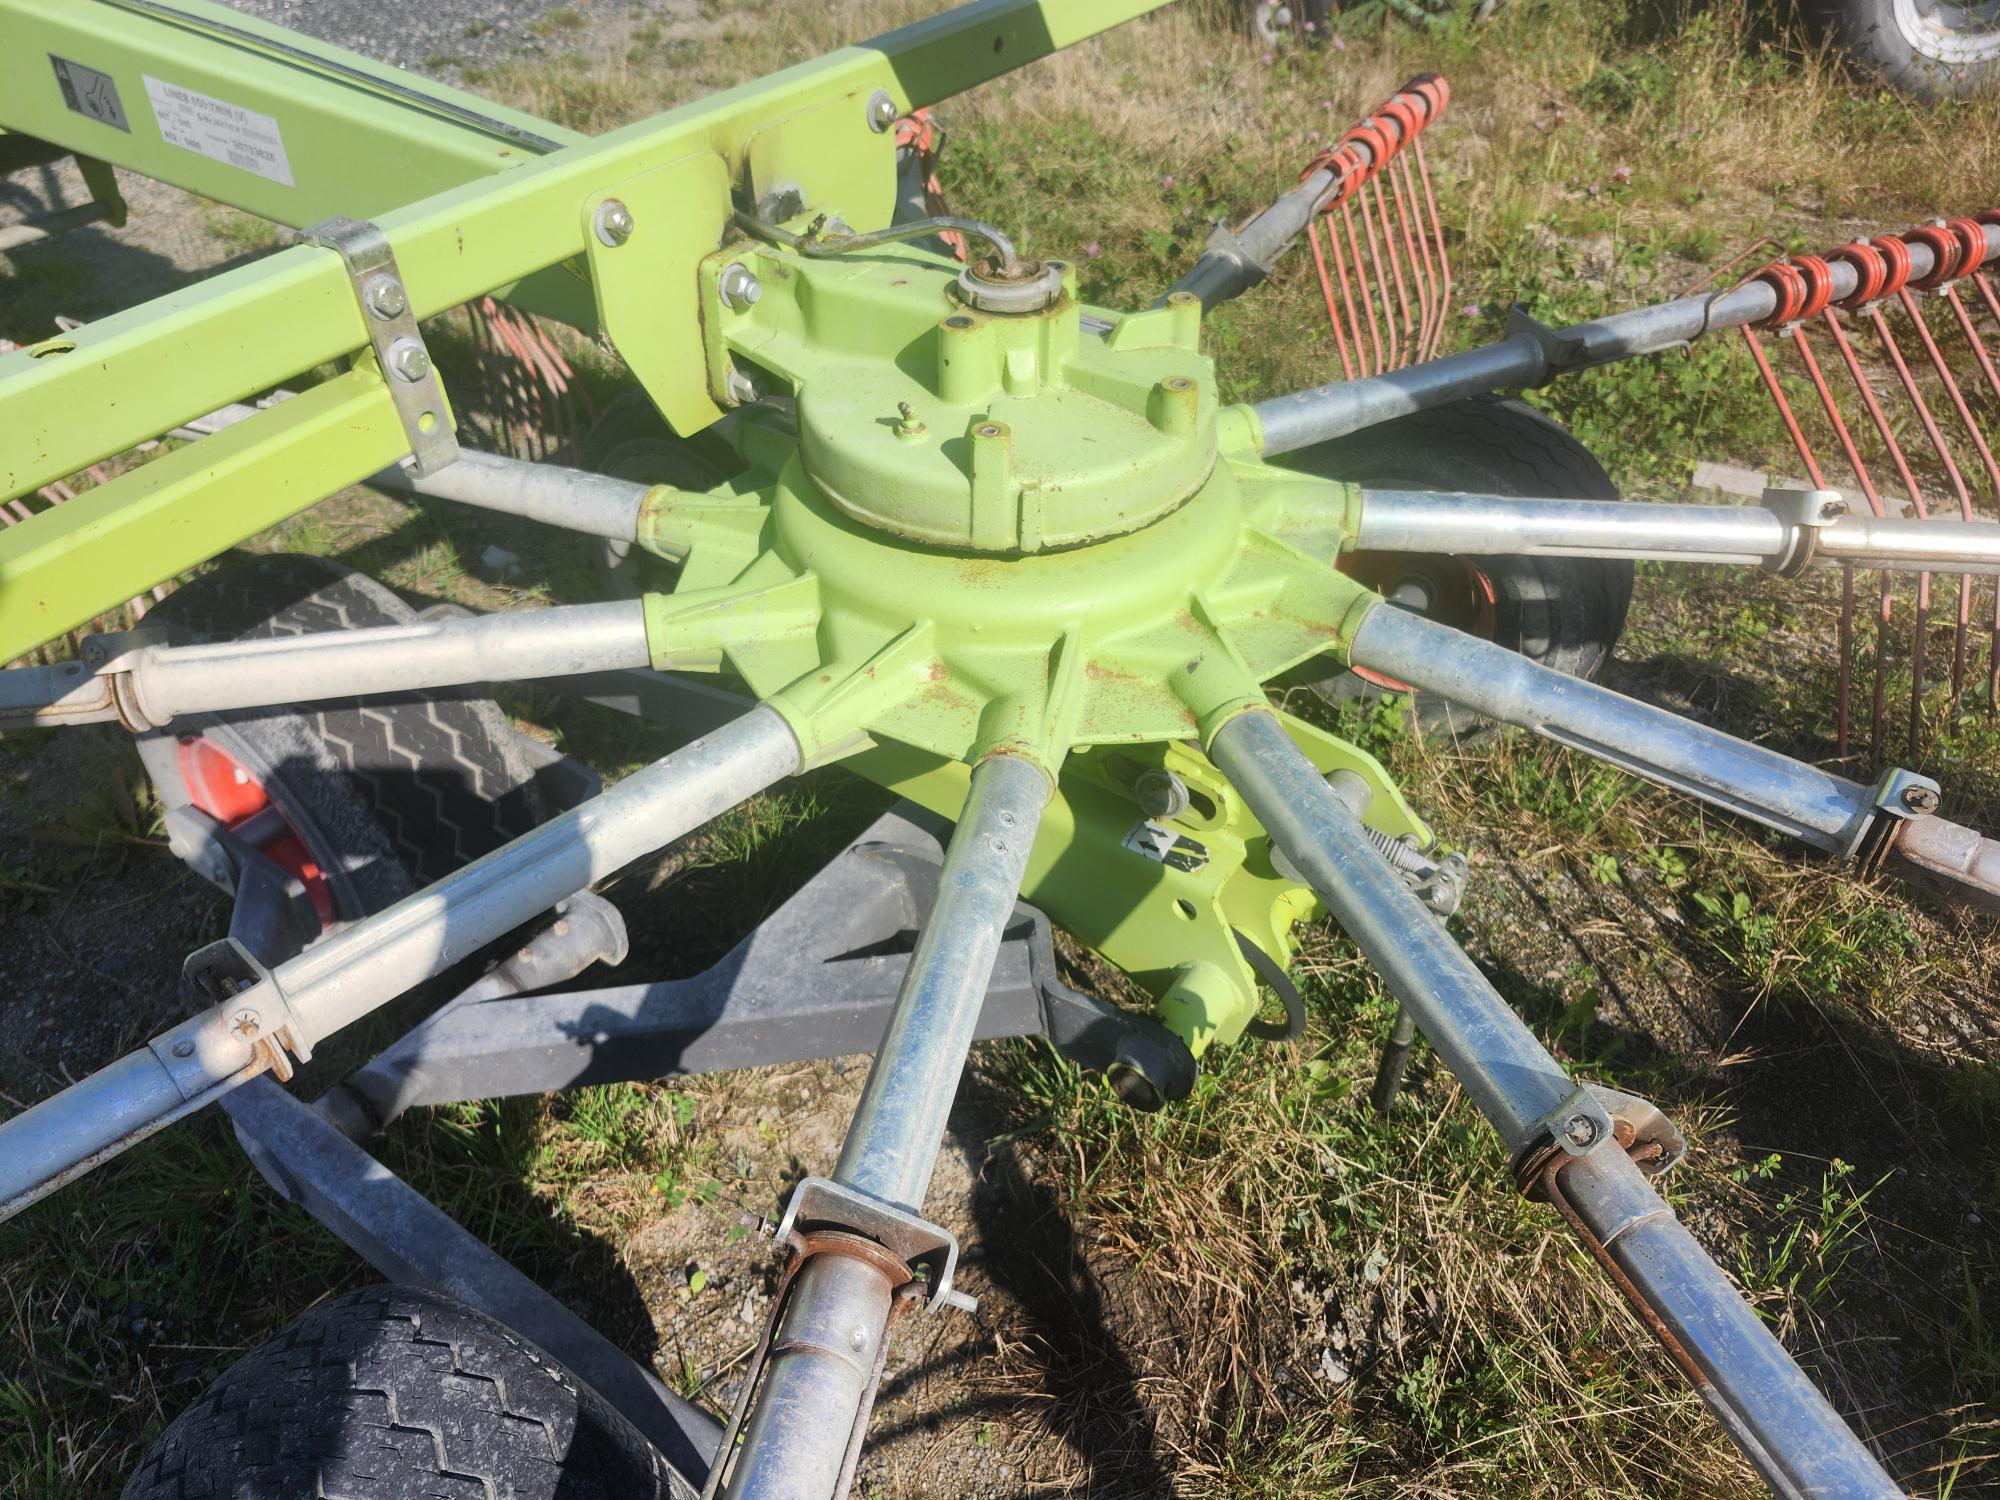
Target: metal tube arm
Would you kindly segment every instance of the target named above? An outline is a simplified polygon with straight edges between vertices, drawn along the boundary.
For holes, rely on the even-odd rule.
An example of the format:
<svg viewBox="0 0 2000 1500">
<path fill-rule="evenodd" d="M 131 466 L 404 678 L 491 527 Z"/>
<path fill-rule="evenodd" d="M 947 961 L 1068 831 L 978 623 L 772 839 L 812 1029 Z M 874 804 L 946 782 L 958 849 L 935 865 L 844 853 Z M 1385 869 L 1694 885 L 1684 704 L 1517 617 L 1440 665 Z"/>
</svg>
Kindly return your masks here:
<svg viewBox="0 0 2000 1500">
<path fill-rule="evenodd" d="M 1270 458 L 1401 416 L 1505 387 L 1537 387 L 1558 374 L 1678 347 L 1712 331 L 1757 322 L 1777 310 L 1776 292 L 1765 282 L 1753 281 L 1720 294 L 1686 297 L 1555 330 L 1517 314 L 1503 340 L 1424 363 L 1356 380 L 1335 382 L 1259 401 L 1249 408 L 1263 433 L 1263 453 Z M 1852 264 L 1832 263 L 1833 300 L 1853 294 L 1857 274 Z M 1935 262 L 1932 251 L 1919 241 L 1909 243 L 1913 278 L 1927 276 Z M 2000 254 L 2000 226 L 1987 225 L 1985 262 Z"/>
<path fill-rule="evenodd" d="M 630 480 L 549 464 L 537 463 L 461 448 L 456 461 L 422 477 L 397 464 L 376 473 L 368 482 L 380 488 L 451 501 L 627 543 L 636 538 L 642 506 L 652 487 Z"/>
<path fill-rule="evenodd" d="M 321 941 L 208 1010 L 156 1037 L 150 1045 L 0 1124 L 0 1218 L 5 1218 L 177 1117 L 268 1069 L 289 1073 L 285 1048 L 306 1058 L 314 1044 L 612 872 L 690 831 L 800 768 L 801 748 L 777 711 L 761 707 L 638 772 L 603 793 L 388 908 Z"/>
<path fill-rule="evenodd" d="M 1837 491 L 1769 491 L 1762 506 L 1721 506 L 1363 489 L 1352 546 L 1359 551 L 1640 558 L 1760 566 L 1788 574 L 1809 564 L 1905 571 L 2000 573 L 2000 525 L 1985 521 L 1844 515 L 1845 503 Z"/>
<path fill-rule="evenodd" d="M 0 729 L 120 720 L 135 730 L 158 727 L 183 714 L 439 688 L 487 681 L 569 676 L 650 664 L 643 601 L 623 600 L 599 605 L 565 606 L 265 639 L 179 646 L 140 644 L 125 636 L 91 637 L 86 661 L 0 671 Z"/>
<path fill-rule="evenodd" d="M 1391 606 L 1378 604 L 1357 626 L 1348 651 L 1349 662 L 1549 738 L 1633 773 L 1779 830 L 1840 857 L 1872 859 L 1887 852 L 1902 870 L 1986 906 L 2000 903 L 2000 843 L 1931 815 L 1941 797 L 1936 782 L 1893 767 L 1873 786 L 1863 785 L 1531 661 L 1516 653 Z"/>
<path fill-rule="evenodd" d="M 1532 1165 L 1535 1184 L 1554 1179 L 1566 1216 L 1595 1252 L 1609 1257 L 1625 1288 L 1758 1471 L 1780 1496 L 1837 1495 L 1855 1500 L 1889 1500 L 1903 1494 L 1683 1228 L 1628 1155 L 1624 1143 L 1588 1090 L 1578 1089 L 1498 993 L 1375 851 L 1356 815 L 1292 742 L 1273 714 L 1252 710 L 1229 720 L 1215 735 L 1209 754 L 1418 1025 L 1501 1137 L 1520 1171 Z"/>
</svg>

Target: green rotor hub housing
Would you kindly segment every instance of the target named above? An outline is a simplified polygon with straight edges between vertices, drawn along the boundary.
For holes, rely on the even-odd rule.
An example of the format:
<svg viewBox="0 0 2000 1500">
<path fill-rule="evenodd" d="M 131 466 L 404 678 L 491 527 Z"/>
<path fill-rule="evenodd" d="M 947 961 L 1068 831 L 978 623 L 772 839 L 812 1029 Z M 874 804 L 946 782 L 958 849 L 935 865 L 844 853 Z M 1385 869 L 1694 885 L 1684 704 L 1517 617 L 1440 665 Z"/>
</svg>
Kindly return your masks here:
<svg viewBox="0 0 2000 1500">
<path fill-rule="evenodd" d="M 959 812 L 969 767 L 991 753 L 1025 755 L 1058 781 L 1025 888 L 1052 916 L 1159 997 L 1163 1019 L 1197 1051 L 1239 1035 L 1259 1004 L 1240 939 L 1285 961 L 1292 924 L 1317 909 L 1311 893 L 1273 866 L 1265 834 L 1201 752 L 1231 714 L 1266 706 L 1265 681 L 1315 656 L 1334 656 L 1378 596 L 1334 569 L 1354 500 L 1350 487 L 1262 465 L 1253 418 L 1219 403 L 1193 297 L 1122 318 L 1079 306 L 1068 271 L 1051 306 L 1019 315 L 983 312 L 959 300 L 957 263 L 906 245 L 826 258 L 741 242 L 704 262 L 703 321 L 711 390 L 747 403 L 732 433 L 747 472 L 707 494 L 656 488 L 643 509 L 639 544 L 682 566 L 674 591 L 646 599 L 652 658 L 662 670 L 729 670 L 788 720 L 812 764 L 838 760 L 949 816 Z M 1357 770 L 1378 790 L 1366 819 L 1386 833 L 1430 838 L 1377 763 L 1355 747 L 1288 720 L 1317 765 Z M 1209 790 L 1181 813 L 1150 819 L 1134 805 L 1134 776 L 1151 766 Z M 735 288 L 756 277 L 758 297 L 722 296 L 724 271 Z"/>
</svg>

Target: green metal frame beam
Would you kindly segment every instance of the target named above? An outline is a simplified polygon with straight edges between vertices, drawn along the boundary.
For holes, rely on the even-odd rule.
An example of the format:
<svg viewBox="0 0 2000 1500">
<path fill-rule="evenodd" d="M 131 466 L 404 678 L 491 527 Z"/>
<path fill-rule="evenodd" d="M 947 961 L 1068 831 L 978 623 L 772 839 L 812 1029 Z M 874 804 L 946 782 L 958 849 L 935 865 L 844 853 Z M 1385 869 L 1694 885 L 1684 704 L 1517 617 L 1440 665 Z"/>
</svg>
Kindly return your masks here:
<svg viewBox="0 0 2000 1500">
<path fill-rule="evenodd" d="M 984 0 L 556 152 L 476 176 L 474 157 L 492 165 L 502 147 L 400 100 L 153 14 L 155 0 L 0 0 L 0 127 L 54 137 L 91 155 L 148 171 L 169 160 L 195 190 L 256 208 L 266 178 L 161 141 L 143 78 L 156 63 L 128 38 L 141 33 L 176 56 L 209 57 L 208 71 L 167 80 L 283 120 L 301 117 L 299 162 L 349 158 L 334 174 L 395 177 L 398 142 L 425 138 L 471 178 L 417 202 L 371 210 L 359 187 L 274 213 L 295 222 L 337 212 L 374 219 L 389 235 L 417 316 L 431 316 L 545 270 L 590 297 L 591 214 L 601 199 L 664 168 L 710 184 L 712 201 L 675 203 L 676 217 L 714 226 L 701 241 L 683 223 L 650 239 L 644 219 L 620 254 L 647 261 L 653 305 L 632 321 L 641 341 L 691 353 L 673 386 L 647 385 L 662 410 L 686 431 L 714 418 L 702 366 L 695 262 L 718 241 L 735 192 L 752 194 L 782 182 L 864 226 L 889 221 L 894 195 L 893 138 L 869 128 L 866 102 L 881 90 L 903 111 L 927 105 L 1159 7 L 1166 0 Z M 338 255 L 328 249 L 298 247 L 0 359 L 0 499 L 21 494 L 144 442 L 189 419 L 353 355 L 368 343 L 362 317 Z M 90 587 L 76 596 L 45 589 L 23 560 L 49 558 L 44 536 L 69 534 L 48 512 L 0 534 L 0 661 L 187 566 L 131 548 L 107 555 L 104 568 L 74 571 Z M 46 47 L 101 36 L 108 50 L 70 59 L 114 78 L 128 130 L 90 120 L 65 103 Z M 179 537 L 201 539 L 173 554 L 206 557 L 247 534 L 195 487 L 173 492 Z M 296 475 L 273 522 L 351 481 L 328 474 Z M 279 116 L 283 81 L 316 106 L 306 116 Z M 242 18 L 206 6 L 206 24 L 253 30 Z M 99 526 L 78 536 L 109 538 L 119 515 L 109 500 Z M 621 338 L 617 301 L 601 298 L 606 333 Z M 258 92 L 234 85 L 235 69 L 261 80 Z M 720 171 L 692 170 L 711 157 Z"/>
<path fill-rule="evenodd" d="M 577 133 L 200 0 L 7 0 L 0 4 L 0 125 L 296 228 L 338 214 L 363 219 L 589 139 Z M 290 183 L 169 140 L 155 111 L 149 80 L 256 113 L 271 121 L 282 141 Z M 109 84 L 72 74 L 67 90 L 63 74 L 75 68 L 103 76 Z"/>
</svg>

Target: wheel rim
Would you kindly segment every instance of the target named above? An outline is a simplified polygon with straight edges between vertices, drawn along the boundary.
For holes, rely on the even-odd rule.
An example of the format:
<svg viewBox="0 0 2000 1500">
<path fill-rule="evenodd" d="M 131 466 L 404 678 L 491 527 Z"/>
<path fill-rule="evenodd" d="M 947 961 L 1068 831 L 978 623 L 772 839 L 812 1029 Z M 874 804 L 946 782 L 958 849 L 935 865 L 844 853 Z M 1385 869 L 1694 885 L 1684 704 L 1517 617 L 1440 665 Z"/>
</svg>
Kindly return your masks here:
<svg viewBox="0 0 2000 1500">
<path fill-rule="evenodd" d="M 267 809 L 274 809 L 283 821 L 278 831 L 255 842 L 257 851 L 300 880 L 322 928 L 334 922 L 337 913 L 331 883 L 284 807 L 271 796 L 261 781 L 215 740 L 206 735 L 187 735 L 176 740 L 177 765 L 191 805 L 233 832 L 244 828 Z"/>
<path fill-rule="evenodd" d="M 2000 0 L 1986 0 L 1979 4 L 1959 5 L 1937 0 L 1892 0 L 1892 12 L 1899 34 L 1914 51 L 1931 60 L 1948 65 L 1970 65 L 1993 61 L 2000 53 Z"/>
<path fill-rule="evenodd" d="M 1487 641 L 1496 638 L 1499 593 L 1489 575 L 1469 558 L 1394 552 L 1370 552 L 1344 555 L 1339 561 L 1339 570 L 1376 589 L 1393 608 L 1404 608 Z M 1389 691 L 1413 692 L 1409 685 L 1359 666 L 1351 669 L 1360 679 Z"/>
</svg>

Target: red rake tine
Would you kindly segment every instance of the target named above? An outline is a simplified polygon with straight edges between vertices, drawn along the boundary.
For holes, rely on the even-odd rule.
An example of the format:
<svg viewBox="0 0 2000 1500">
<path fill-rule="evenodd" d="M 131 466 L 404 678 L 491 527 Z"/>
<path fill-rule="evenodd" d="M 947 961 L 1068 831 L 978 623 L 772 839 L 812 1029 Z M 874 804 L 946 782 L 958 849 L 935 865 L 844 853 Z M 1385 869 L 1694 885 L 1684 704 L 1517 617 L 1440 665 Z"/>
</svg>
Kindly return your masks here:
<svg viewBox="0 0 2000 1500">
<path fill-rule="evenodd" d="M 1367 296 L 1367 285 L 1361 269 L 1363 262 L 1360 242 L 1355 227 L 1351 201 L 1343 201 L 1339 207 L 1355 271 L 1355 279 L 1361 290 L 1361 302 L 1368 312 L 1368 326 L 1369 342 L 1373 352 L 1372 364 L 1366 369 L 1365 374 L 1378 374 L 1388 367 L 1383 362 L 1383 343 L 1377 323 L 1374 306 Z"/>
<path fill-rule="evenodd" d="M 1419 336 L 1419 360 L 1426 360 L 1434 356 L 1445 313 L 1432 239 L 1434 226 L 1425 216 L 1409 154 L 1404 154 L 1394 165 L 1400 179 L 1397 191 L 1417 223 L 1414 234 L 1421 274 L 1423 316 Z"/>
<path fill-rule="evenodd" d="M 1391 198 L 1383 192 L 1381 175 L 1367 184 L 1373 195 L 1376 212 L 1380 216 L 1390 276 L 1393 280 L 1402 340 L 1407 348 L 1410 363 L 1420 357 L 1416 340 L 1416 321 L 1413 314 L 1404 271 L 1404 261 L 1398 250 L 1399 236 L 1407 243 L 1408 224 L 1398 205 L 1392 206 Z"/>
<path fill-rule="evenodd" d="M 1355 371 L 1327 267 L 1321 239 L 1319 218 L 1315 218 L 1308 226 L 1308 240 L 1325 301 L 1330 325 L 1343 371 L 1343 378 L 1350 380 L 1355 379 Z"/>
<path fill-rule="evenodd" d="M 1438 328 L 1441 334 L 1446 310 L 1449 306 L 1452 286 L 1452 274 L 1441 219 L 1438 212 L 1427 165 L 1423 141 L 1420 135 L 1411 142 L 1411 152 L 1422 188 L 1427 222 L 1438 260 L 1440 275 L 1439 303 L 1441 310 Z"/>
<path fill-rule="evenodd" d="M 1369 253 L 1369 267 L 1364 287 L 1371 299 L 1372 309 L 1379 308 L 1386 333 L 1386 362 L 1380 369 L 1400 368 L 1402 364 L 1395 311 L 1390 303 L 1390 282 L 1385 272 L 1381 239 L 1372 202 L 1364 185 L 1356 194 Z"/>
<path fill-rule="evenodd" d="M 2000 467 L 1996 467 L 1993 455 L 1971 412 L 1959 385 L 1909 292 L 1903 291 L 1900 296 L 1916 327 L 1927 356 L 1986 471 L 1996 502 L 2000 505 Z M 1971 575 L 1961 575 L 1957 638 L 1954 668 L 1954 695 L 1962 692 L 1973 581 Z M 1962 519 L 1973 520 L 1976 514 L 1968 491 L 1961 485 L 1959 493 Z"/>
<path fill-rule="evenodd" d="M 1827 489 L 1824 472 L 1796 416 L 1753 325 L 1743 325 L 1742 332 L 1760 375 L 1815 489 Z M 1844 759 L 1847 754 L 1851 664 L 1852 568 L 1845 570 L 1847 577 L 1839 623 L 1839 646 L 1836 738 L 1838 754 Z M 1798 345 L 1810 362 L 1810 352 L 1801 339 Z M 1831 398 L 1820 381 L 1820 388 L 1830 408 Z"/>
</svg>

